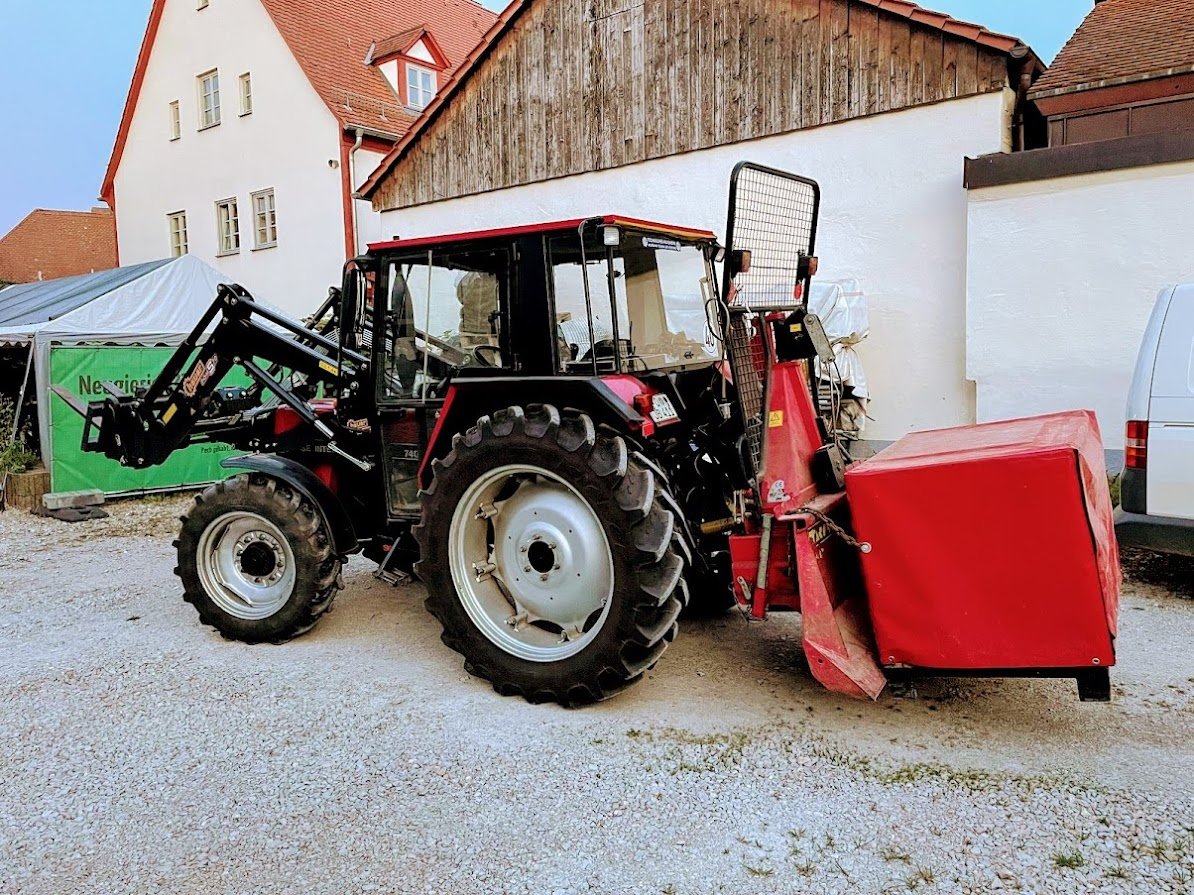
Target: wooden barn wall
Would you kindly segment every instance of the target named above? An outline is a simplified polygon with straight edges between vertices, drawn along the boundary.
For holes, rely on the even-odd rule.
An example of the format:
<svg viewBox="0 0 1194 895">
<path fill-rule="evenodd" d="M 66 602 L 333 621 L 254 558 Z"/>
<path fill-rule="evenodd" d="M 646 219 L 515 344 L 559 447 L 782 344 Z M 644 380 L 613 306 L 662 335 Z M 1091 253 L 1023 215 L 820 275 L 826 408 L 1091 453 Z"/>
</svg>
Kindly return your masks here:
<svg viewBox="0 0 1194 895">
<path fill-rule="evenodd" d="M 399 208 L 600 169 L 1001 89 L 1008 83 L 1007 57 L 973 43 L 848 0 L 536 0 L 388 176 L 373 200 L 380 209 Z"/>
</svg>

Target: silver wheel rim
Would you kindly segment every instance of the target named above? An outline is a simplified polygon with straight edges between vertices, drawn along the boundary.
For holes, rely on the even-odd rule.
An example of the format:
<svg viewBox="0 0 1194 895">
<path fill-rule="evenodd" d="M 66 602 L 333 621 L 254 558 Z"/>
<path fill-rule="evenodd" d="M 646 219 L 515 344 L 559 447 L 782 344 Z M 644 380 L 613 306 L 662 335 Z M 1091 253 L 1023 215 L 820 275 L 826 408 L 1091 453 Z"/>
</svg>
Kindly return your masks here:
<svg viewBox="0 0 1194 895">
<path fill-rule="evenodd" d="M 234 511 L 220 516 L 205 529 L 200 539 L 197 554 L 197 567 L 200 580 L 207 594 L 220 609 L 235 618 L 252 621 L 268 618 L 280 610 L 289 600 L 294 588 L 296 573 L 293 551 L 286 537 L 276 525 L 259 515 L 246 511 Z"/>
<path fill-rule="evenodd" d="M 458 597 L 470 619 L 486 638 L 510 655 L 529 661 L 549 664 L 575 655 L 591 644 L 608 619 L 612 603 L 614 580 L 613 558 L 604 528 L 591 506 L 578 491 L 555 474 L 531 465 L 508 465 L 486 472 L 469 488 L 453 514 L 449 532 L 450 570 Z"/>
</svg>

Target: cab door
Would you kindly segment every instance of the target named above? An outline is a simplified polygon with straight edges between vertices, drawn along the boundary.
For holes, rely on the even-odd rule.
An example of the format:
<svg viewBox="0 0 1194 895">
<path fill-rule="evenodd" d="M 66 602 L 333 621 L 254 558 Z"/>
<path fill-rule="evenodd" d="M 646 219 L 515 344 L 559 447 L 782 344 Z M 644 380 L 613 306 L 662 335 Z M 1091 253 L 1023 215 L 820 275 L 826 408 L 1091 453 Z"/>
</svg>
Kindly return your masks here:
<svg viewBox="0 0 1194 895">
<path fill-rule="evenodd" d="M 1194 520 L 1194 284 L 1175 289 L 1161 332 L 1154 370 L 1149 415 L 1147 472 L 1147 510 L 1149 515 Z"/>
<path fill-rule="evenodd" d="M 385 335 L 374 344 L 379 424 L 382 437 L 381 453 L 385 467 L 386 498 L 391 518 L 419 516 L 419 474 L 430 439 L 455 379 L 471 372 L 504 368 L 508 358 L 506 314 L 510 269 L 508 248 L 447 246 L 387 256 L 382 266 L 383 301 L 374 331 Z"/>
</svg>

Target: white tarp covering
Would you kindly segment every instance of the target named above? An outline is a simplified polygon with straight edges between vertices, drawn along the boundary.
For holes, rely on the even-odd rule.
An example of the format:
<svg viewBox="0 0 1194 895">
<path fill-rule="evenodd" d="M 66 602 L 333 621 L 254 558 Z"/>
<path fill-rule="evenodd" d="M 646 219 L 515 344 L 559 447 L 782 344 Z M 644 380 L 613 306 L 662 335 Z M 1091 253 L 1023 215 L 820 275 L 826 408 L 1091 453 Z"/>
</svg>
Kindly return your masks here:
<svg viewBox="0 0 1194 895">
<path fill-rule="evenodd" d="M 50 353 L 53 345 L 177 345 L 188 335 L 215 298 L 218 286 L 233 282 L 217 270 L 193 256 L 186 255 L 162 265 L 55 318 L 0 329 L 0 344 L 33 344 L 39 412 L 39 430 L 44 462 L 49 466 L 52 458 L 49 405 Z"/>
<path fill-rule="evenodd" d="M 837 369 L 841 377 L 841 384 L 852 389 L 856 397 L 869 400 L 870 396 L 865 370 L 855 349 L 869 334 L 870 323 L 868 303 L 855 279 L 815 283 L 812 288 L 808 307 L 821 321 L 834 347 Z"/>
</svg>

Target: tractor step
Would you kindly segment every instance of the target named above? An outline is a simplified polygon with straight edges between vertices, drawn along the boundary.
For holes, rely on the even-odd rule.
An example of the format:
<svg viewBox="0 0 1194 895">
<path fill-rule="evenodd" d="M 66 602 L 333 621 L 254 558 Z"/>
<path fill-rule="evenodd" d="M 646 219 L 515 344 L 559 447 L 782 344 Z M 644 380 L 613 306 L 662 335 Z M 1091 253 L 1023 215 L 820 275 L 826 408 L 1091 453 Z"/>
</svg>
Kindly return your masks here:
<svg viewBox="0 0 1194 895">
<path fill-rule="evenodd" d="M 393 571 L 383 570 L 380 566 L 373 574 L 374 578 L 395 587 L 404 586 L 411 583 L 413 580 L 412 576 L 402 571 Z"/>
<path fill-rule="evenodd" d="M 392 568 L 394 560 L 398 553 L 398 538 L 387 550 L 385 557 L 374 572 L 373 577 L 394 587 L 403 586 L 412 582 L 414 578 L 409 574 L 399 569 Z"/>
</svg>

